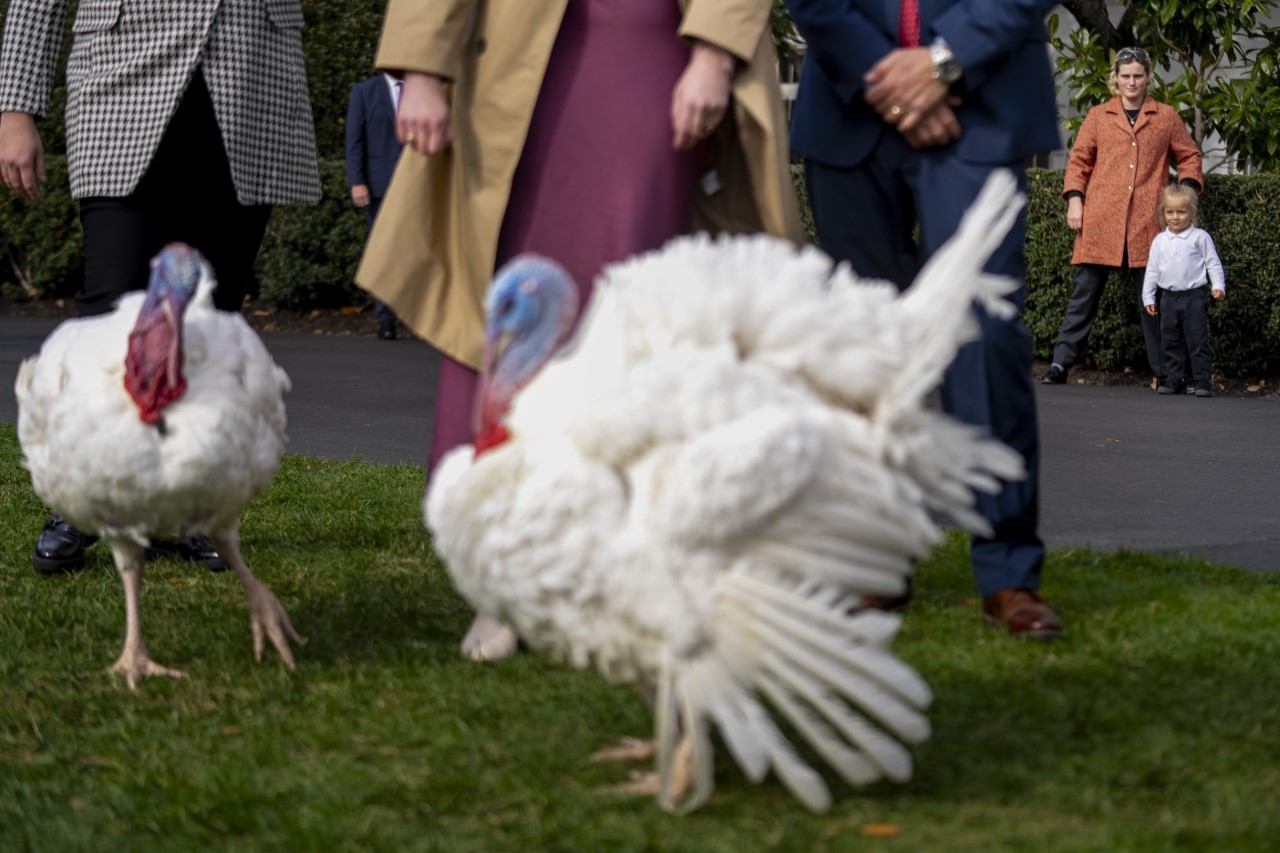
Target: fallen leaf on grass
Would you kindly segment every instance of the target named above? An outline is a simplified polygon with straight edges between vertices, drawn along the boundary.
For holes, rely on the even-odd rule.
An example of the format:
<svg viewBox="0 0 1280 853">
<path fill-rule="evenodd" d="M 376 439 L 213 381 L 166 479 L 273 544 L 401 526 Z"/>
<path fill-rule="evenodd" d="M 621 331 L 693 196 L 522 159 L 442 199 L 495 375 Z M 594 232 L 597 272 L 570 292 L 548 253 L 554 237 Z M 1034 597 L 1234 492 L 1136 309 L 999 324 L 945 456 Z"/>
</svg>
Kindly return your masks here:
<svg viewBox="0 0 1280 853">
<path fill-rule="evenodd" d="M 221 729 L 220 734 L 223 736 L 228 736 L 241 734 L 243 732 L 243 728 L 239 726 L 228 726 Z"/>
<path fill-rule="evenodd" d="M 1247 386 L 1246 390 L 1251 393 L 1256 393 L 1261 391 L 1262 386 L 1260 385 L 1253 385 Z"/>
<path fill-rule="evenodd" d="M 270 309 L 258 309 L 253 312 L 253 316 L 262 317 L 269 316 L 275 313 L 275 309 L 274 308 Z"/>
<path fill-rule="evenodd" d="M 866 837 L 895 837 L 901 834 L 901 829 L 898 825 L 884 823 L 864 824 L 858 831 L 859 835 Z"/>
<path fill-rule="evenodd" d="M 359 313 L 362 309 L 358 307 L 354 306 L 345 306 L 340 309 L 340 313 L 343 315 L 350 315 Z"/>
</svg>

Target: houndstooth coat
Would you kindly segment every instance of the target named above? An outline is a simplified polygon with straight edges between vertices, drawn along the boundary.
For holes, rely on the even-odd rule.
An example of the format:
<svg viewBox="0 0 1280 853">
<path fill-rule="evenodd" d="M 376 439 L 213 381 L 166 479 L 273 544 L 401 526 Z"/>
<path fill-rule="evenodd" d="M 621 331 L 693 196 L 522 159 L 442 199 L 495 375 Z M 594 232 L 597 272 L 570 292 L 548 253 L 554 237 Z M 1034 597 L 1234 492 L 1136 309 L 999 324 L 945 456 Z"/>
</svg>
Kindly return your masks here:
<svg viewBox="0 0 1280 853">
<path fill-rule="evenodd" d="M 124 197 L 135 189 L 158 147 L 164 131 L 197 67 L 203 71 L 226 149 L 239 202 L 246 205 L 312 202 L 320 197 L 314 126 L 301 46 L 302 10 L 298 0 L 80 0 L 73 27 L 74 37 L 67 68 L 66 139 L 72 197 Z M 0 109 L 42 115 L 48 108 L 69 0 L 10 0 L 0 52 Z"/>
</svg>

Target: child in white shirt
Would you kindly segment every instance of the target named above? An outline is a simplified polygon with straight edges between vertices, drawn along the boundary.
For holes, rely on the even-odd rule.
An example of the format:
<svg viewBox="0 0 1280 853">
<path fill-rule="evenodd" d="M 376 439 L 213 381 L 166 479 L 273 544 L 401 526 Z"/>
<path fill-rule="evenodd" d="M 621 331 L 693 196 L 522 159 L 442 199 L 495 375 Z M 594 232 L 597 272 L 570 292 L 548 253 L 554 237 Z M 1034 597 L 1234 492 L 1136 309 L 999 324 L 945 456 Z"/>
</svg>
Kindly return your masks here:
<svg viewBox="0 0 1280 853">
<path fill-rule="evenodd" d="M 1195 225 L 1198 208 L 1198 195 L 1189 186 L 1174 184 L 1165 188 L 1159 212 L 1160 222 L 1167 227 L 1154 238 L 1148 258 L 1143 289 L 1143 303 L 1148 314 L 1160 316 L 1160 331 L 1166 366 L 1165 383 L 1157 389 L 1161 395 L 1186 394 L 1181 353 L 1186 349 L 1190 356 L 1192 372 L 1198 383 L 1193 393 L 1198 397 L 1211 397 L 1211 355 L 1208 332 L 1208 303 L 1210 292 L 1215 300 L 1225 299 L 1225 276 L 1214 242 L 1209 234 Z"/>
</svg>

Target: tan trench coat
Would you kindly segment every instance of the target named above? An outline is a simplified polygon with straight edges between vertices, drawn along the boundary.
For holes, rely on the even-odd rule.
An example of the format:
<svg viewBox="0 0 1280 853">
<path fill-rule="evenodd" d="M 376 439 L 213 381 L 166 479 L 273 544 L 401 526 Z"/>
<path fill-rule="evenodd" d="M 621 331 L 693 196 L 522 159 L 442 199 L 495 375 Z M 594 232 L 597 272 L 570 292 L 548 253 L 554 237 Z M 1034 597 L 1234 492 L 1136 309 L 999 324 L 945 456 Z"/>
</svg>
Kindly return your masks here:
<svg viewBox="0 0 1280 853">
<path fill-rule="evenodd" d="M 1063 196 L 1074 189 L 1084 193 L 1083 228 L 1075 242 L 1071 264 L 1096 264 L 1121 267 L 1127 246 L 1129 268 L 1145 267 L 1151 243 L 1161 229 L 1157 216 L 1163 190 L 1169 184 L 1169 160 L 1171 153 L 1177 162 L 1177 180 L 1191 178 L 1203 186 L 1202 155 L 1176 110 L 1147 96 L 1134 127 L 1130 127 L 1119 96 L 1088 111 L 1071 151 L 1065 172 Z"/>
<path fill-rule="evenodd" d="M 382 70 L 427 72 L 452 80 L 454 142 L 442 155 L 426 158 L 405 149 L 384 200 L 356 276 L 359 285 L 391 306 L 408 327 L 456 360 L 478 368 L 483 350 L 485 292 L 494 271 L 497 244 L 513 177 L 567 0 L 389 0 L 376 65 Z M 738 232 L 764 231 L 800 241 L 802 234 L 790 173 L 785 123 L 768 25 L 770 0 L 680 0 L 684 11 L 680 35 L 720 46 L 741 60 L 732 88 L 733 107 L 717 134 L 736 134 L 741 145 L 716 145 L 729 156 L 716 165 L 723 187 L 712 196 L 699 195 L 692 228 Z"/>
</svg>

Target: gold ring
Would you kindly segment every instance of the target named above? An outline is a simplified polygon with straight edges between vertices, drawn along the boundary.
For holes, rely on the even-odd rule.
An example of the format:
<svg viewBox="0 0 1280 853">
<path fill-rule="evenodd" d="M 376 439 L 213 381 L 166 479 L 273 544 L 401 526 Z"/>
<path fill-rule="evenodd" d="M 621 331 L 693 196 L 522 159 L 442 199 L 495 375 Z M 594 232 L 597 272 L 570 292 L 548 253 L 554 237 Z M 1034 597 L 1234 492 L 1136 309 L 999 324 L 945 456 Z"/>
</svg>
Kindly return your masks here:
<svg viewBox="0 0 1280 853">
<path fill-rule="evenodd" d="M 405 140 L 405 144 L 411 145 L 415 142 L 416 138 L 415 134 L 411 132 L 406 135 Z"/>
<path fill-rule="evenodd" d="M 901 106 L 897 105 L 893 105 L 890 110 L 890 116 L 896 117 L 900 115 L 902 111 Z"/>
</svg>

